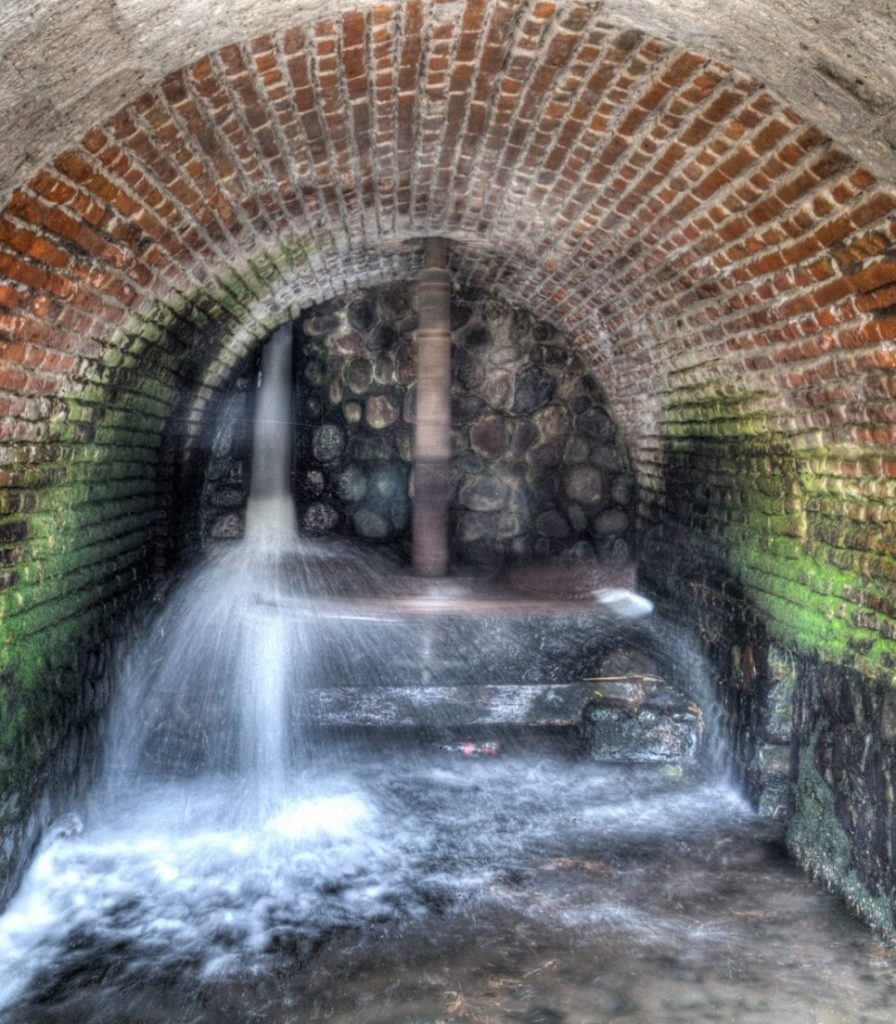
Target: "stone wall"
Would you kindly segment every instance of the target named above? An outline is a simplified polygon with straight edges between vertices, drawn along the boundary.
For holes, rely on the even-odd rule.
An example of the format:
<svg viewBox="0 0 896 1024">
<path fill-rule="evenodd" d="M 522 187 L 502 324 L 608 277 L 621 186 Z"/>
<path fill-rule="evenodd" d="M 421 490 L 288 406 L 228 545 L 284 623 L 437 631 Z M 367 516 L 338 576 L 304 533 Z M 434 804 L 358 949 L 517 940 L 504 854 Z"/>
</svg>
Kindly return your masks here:
<svg viewBox="0 0 896 1024">
<path fill-rule="evenodd" d="M 698 560 L 693 541 L 674 564 L 677 570 L 692 555 L 687 575 L 677 576 L 648 557 L 641 564 L 641 579 L 665 616 L 696 633 L 698 648 L 708 665 L 726 720 L 734 773 L 759 813 L 785 823 L 788 849 L 810 873 L 824 881 L 870 924 L 891 936 L 896 933 L 896 812 L 893 777 L 896 760 L 896 690 L 887 676 L 870 677 L 824 660 L 810 647 L 787 646 L 771 637 L 768 622 L 750 596 L 719 561 Z"/>
<path fill-rule="evenodd" d="M 602 388 L 568 340 L 552 326 L 483 293 L 461 293 L 452 302 L 453 353 L 453 447 L 452 556 L 455 562 L 494 565 L 523 559 L 567 554 L 598 557 L 619 564 L 630 560 L 635 490 L 631 468 Z M 353 293 L 307 310 L 296 325 L 296 435 L 295 490 L 300 529 L 309 536 L 340 534 L 405 545 L 409 538 L 412 451 L 415 414 L 415 290 L 413 284 L 397 284 Z M 242 377 L 223 405 L 206 477 L 202 517 L 209 540 L 240 537 L 249 473 L 248 417 L 251 411 L 247 377 Z"/>
</svg>

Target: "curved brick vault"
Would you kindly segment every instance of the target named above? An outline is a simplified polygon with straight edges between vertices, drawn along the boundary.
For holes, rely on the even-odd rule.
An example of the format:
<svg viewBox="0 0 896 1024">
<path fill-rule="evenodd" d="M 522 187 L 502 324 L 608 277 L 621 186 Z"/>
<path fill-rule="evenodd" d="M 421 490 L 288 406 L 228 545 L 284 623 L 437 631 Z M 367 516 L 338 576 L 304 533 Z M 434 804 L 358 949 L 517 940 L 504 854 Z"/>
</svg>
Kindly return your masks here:
<svg viewBox="0 0 896 1024">
<path fill-rule="evenodd" d="M 639 472 L 645 574 L 678 578 L 672 594 L 708 606 L 745 594 L 772 636 L 876 676 L 889 672 L 896 646 L 896 348 L 896 193 L 758 81 L 706 56 L 606 20 L 592 5 L 431 0 L 352 9 L 234 42 L 175 72 L 58 152 L 12 193 L 0 220 L 0 368 L 4 712 L 3 735 L 15 779 L 36 770 L 70 718 L 78 654 L 148 579 L 171 496 L 173 452 L 197 439 L 207 407 L 270 328 L 317 299 L 416 273 L 422 235 L 450 237 L 453 267 L 460 282 L 490 289 L 563 328 L 586 353 L 607 389 Z"/>
</svg>

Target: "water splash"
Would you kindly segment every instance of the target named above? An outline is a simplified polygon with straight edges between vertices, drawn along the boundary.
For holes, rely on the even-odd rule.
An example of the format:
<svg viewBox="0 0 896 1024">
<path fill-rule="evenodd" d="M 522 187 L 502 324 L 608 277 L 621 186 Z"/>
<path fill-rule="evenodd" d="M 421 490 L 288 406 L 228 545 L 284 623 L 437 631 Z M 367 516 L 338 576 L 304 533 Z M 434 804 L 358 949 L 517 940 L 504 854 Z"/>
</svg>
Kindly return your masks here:
<svg viewBox="0 0 896 1024">
<path fill-rule="evenodd" d="M 573 616 L 563 629 L 538 613 L 490 618 L 475 611 L 475 592 L 447 580 L 412 594 L 419 607 L 408 615 L 409 582 L 389 555 L 360 555 L 347 544 L 311 544 L 298 538 L 290 481 L 291 333 L 283 326 L 263 349 L 245 542 L 212 554 L 177 585 L 122 662 L 111 717 L 105 775 L 90 800 L 87 829 L 73 827 L 48 837 L 16 899 L 0 924 L 0 1008 L 30 991 L 39 999 L 67 984 L 75 991 L 95 985 L 98 975 L 124 986 L 168 979 L 186 986 L 268 968 L 285 947 L 299 958 L 333 933 L 426 917 L 432 908 L 491 900 L 489 887 L 524 858 L 587 830 L 621 840 L 691 830 L 744 812 L 727 788 L 699 787 L 679 800 L 620 791 L 619 776 L 599 773 L 592 765 L 559 769 L 530 758 L 488 771 L 433 763 L 431 753 L 384 764 L 381 754 L 364 751 L 349 771 L 343 751 L 311 751 L 305 718 L 308 684 L 329 684 L 369 691 L 400 676 L 422 683 L 506 678 L 508 685 L 577 673 L 576 647 L 627 635 L 627 616 L 649 611 L 632 591 L 615 591 L 607 598 L 620 614 L 609 615 L 596 642 L 593 615 Z M 360 595 L 377 598 L 373 615 L 348 600 Z M 449 614 L 415 617 L 423 606 L 439 614 L 445 601 Z M 474 612 L 457 615 L 459 606 L 472 603 Z"/>
</svg>

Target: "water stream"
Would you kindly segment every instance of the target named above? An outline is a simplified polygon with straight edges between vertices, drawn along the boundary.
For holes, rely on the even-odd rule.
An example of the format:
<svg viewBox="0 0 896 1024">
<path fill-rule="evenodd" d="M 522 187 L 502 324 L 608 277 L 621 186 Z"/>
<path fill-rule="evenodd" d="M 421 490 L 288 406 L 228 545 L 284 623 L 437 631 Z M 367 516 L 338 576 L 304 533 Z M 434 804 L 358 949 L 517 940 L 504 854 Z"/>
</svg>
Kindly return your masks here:
<svg viewBox="0 0 896 1024">
<path fill-rule="evenodd" d="M 281 425 L 288 420 L 288 331 L 280 331 L 265 352 L 252 494 L 246 544 L 208 559 L 177 587 L 121 663 L 104 776 L 85 807 L 61 821 L 46 839 L 18 895 L 0 920 L 0 1020 L 13 1024 L 297 1024 L 312 1021 L 361 1024 L 608 1024 L 612 1022 L 769 1024 L 891 1024 L 896 1006 L 896 975 L 892 955 L 784 857 L 778 827 L 757 819 L 707 758 L 702 768 L 597 766 L 553 733 L 515 743 L 508 733 L 499 756 L 469 757 L 424 735 L 382 734 L 374 743 L 348 734 L 322 742 L 306 728 L 305 695 L 323 675 L 361 670 L 370 686 L 390 682 L 387 659 L 373 657 L 383 645 L 417 644 L 426 672 L 436 664 L 436 635 L 396 613 L 388 623 L 355 614 L 333 615 L 348 581 L 357 593 L 388 592 L 389 561 L 357 556 L 344 546 L 312 547 L 296 539 Z M 454 652 L 477 667 L 530 661 L 508 638 L 485 650 Z M 566 640 L 561 634 L 544 647 L 553 663 L 561 664 Z"/>
</svg>

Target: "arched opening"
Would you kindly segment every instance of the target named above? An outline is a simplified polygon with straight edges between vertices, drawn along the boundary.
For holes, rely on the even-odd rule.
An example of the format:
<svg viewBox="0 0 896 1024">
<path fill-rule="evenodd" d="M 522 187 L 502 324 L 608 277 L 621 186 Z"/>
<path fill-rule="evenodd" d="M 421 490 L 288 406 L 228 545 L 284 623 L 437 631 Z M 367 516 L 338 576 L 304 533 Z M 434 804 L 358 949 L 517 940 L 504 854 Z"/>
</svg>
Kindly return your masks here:
<svg viewBox="0 0 896 1024">
<path fill-rule="evenodd" d="M 295 323 L 307 416 L 295 459 L 298 510 L 307 532 L 348 532 L 400 546 L 406 539 L 412 392 L 407 345 L 424 237 L 448 238 L 460 324 L 456 321 L 454 555 L 475 562 L 562 554 L 582 543 L 603 558 L 625 550 L 636 557 L 642 586 L 666 616 L 695 628 L 733 721 L 738 772 L 758 806 L 787 820 L 790 848 L 879 927 L 892 930 L 894 592 L 896 204 L 886 126 L 889 64 L 875 81 L 852 65 L 811 64 L 825 84 L 813 101 L 741 29 L 722 52 L 715 21 L 660 12 L 656 36 L 622 5 L 470 3 L 391 3 L 250 18 L 251 31 L 212 19 L 213 48 L 194 49 L 195 31 L 162 43 L 164 78 L 148 77 L 104 109 L 109 82 L 90 90 L 90 117 L 30 151 L 3 182 L 8 201 L 0 218 L 0 319 L 2 696 L 2 811 L 9 896 L 45 825 L 90 775 L 106 701 L 110 645 L 158 582 L 211 543 L 239 533 L 248 462 L 236 430 L 259 345 L 283 322 Z M 847 113 L 874 109 L 865 131 Z M 867 12 L 847 31 L 868 32 Z M 58 104 L 46 123 L 64 123 Z"/>
</svg>

